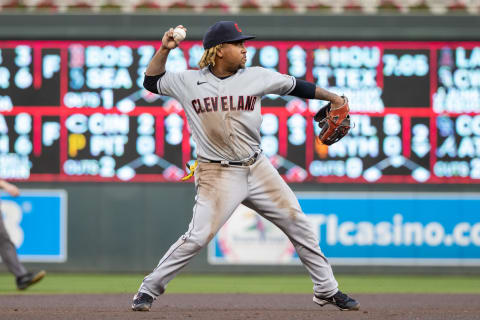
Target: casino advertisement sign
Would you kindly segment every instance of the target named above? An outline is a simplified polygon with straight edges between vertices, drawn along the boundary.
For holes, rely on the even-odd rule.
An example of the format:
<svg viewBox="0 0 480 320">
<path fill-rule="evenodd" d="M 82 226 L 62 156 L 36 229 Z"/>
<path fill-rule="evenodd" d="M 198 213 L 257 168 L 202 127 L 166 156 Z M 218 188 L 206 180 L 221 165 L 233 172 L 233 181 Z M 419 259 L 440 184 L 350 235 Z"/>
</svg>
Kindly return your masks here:
<svg viewBox="0 0 480 320">
<path fill-rule="evenodd" d="M 247 66 L 261 66 L 305 80 L 349 98 L 354 126 L 346 137 L 332 146 L 321 145 L 314 137 L 320 130 L 313 120 L 314 113 L 326 103 L 318 100 L 305 100 L 290 96 L 268 95 L 262 98 L 263 123 L 260 128 L 262 149 L 287 182 L 332 183 L 407 183 L 411 184 L 480 183 L 480 42 L 304 41 L 248 41 L 247 45 Z M 174 98 L 149 93 L 142 86 L 145 69 L 158 46 L 158 42 L 146 41 L 2 41 L 0 45 L 0 178 L 29 181 L 178 182 L 185 173 L 185 163 L 196 158 L 196 147 L 182 107 Z M 169 72 L 196 68 L 204 49 L 199 41 L 183 41 L 179 48 L 171 51 L 166 67 Z"/>
<path fill-rule="evenodd" d="M 480 194 L 476 193 L 354 193 L 296 193 L 300 204 L 319 242 L 321 249 L 332 265 L 371 265 L 418 266 L 422 265 L 443 266 L 480 266 L 480 224 L 477 211 L 480 206 Z M 288 238 L 275 226 L 246 207 L 240 206 L 209 244 L 208 251 L 208 263 L 213 264 L 240 265 L 299 265 L 301 262 Z"/>
</svg>

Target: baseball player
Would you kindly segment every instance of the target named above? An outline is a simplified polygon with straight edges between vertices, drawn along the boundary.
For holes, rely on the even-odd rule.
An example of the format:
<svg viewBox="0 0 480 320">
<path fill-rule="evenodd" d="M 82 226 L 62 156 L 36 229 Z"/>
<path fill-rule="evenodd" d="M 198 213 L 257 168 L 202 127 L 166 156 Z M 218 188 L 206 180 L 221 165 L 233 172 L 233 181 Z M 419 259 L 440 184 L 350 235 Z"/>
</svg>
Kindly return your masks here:
<svg viewBox="0 0 480 320">
<path fill-rule="evenodd" d="M 8 234 L 3 221 L 3 216 L 0 210 L 0 255 L 3 261 L 7 266 L 8 270 L 16 276 L 16 284 L 18 290 L 23 290 L 41 280 L 47 273 L 43 270 L 35 273 L 29 272 L 24 267 L 19 261 L 15 247 Z M 14 185 L 0 179 L 0 188 L 12 196 L 17 197 L 20 193 L 19 189 Z"/>
<path fill-rule="evenodd" d="M 287 235 L 314 282 L 314 302 L 320 305 L 331 304 L 343 310 L 359 310 L 359 303 L 339 290 L 329 262 L 320 249 L 318 240 L 292 191 L 260 149 L 261 97 L 268 94 L 289 95 L 311 99 L 330 100 L 329 111 L 339 110 L 348 104 L 345 99 L 308 82 L 261 67 L 245 67 L 247 51 L 243 42 L 256 37 L 243 34 L 238 24 L 230 21 L 220 21 L 209 28 L 203 39 L 204 53 L 199 63 L 200 69 L 180 72 L 165 72 L 165 66 L 169 52 L 178 46 L 179 40 L 172 28 L 164 33 L 161 46 L 152 59 L 145 72 L 144 88 L 154 93 L 174 97 L 182 104 L 196 144 L 198 165 L 194 173 L 196 193 L 193 216 L 188 229 L 167 251 L 151 274 L 145 277 L 133 300 L 132 309 L 136 311 L 149 311 L 154 299 L 163 294 L 168 284 L 177 274 L 213 237 L 240 204 L 244 204 L 275 224 Z"/>
</svg>

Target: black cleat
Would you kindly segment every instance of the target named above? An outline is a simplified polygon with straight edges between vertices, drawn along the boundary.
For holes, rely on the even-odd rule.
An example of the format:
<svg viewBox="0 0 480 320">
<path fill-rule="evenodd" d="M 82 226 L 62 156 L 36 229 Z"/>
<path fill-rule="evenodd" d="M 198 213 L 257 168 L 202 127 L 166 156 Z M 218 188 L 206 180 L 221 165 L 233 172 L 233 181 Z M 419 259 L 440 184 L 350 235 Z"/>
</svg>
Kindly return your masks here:
<svg viewBox="0 0 480 320">
<path fill-rule="evenodd" d="M 134 297 L 132 305 L 132 310 L 135 311 L 149 311 L 152 305 L 154 298 L 146 293 L 138 292 Z"/>
<path fill-rule="evenodd" d="M 343 311 L 350 311 L 359 310 L 360 308 L 360 304 L 355 300 L 347 295 L 343 293 L 339 290 L 336 294 L 331 297 L 327 298 L 316 297 L 314 294 L 313 301 L 321 306 L 323 306 L 327 304 L 331 304 Z"/>
<path fill-rule="evenodd" d="M 17 289 L 20 290 L 25 290 L 25 289 L 41 280 L 46 274 L 46 271 L 42 270 L 41 271 L 34 273 L 28 273 L 22 276 L 17 277 L 16 280 Z"/>
</svg>

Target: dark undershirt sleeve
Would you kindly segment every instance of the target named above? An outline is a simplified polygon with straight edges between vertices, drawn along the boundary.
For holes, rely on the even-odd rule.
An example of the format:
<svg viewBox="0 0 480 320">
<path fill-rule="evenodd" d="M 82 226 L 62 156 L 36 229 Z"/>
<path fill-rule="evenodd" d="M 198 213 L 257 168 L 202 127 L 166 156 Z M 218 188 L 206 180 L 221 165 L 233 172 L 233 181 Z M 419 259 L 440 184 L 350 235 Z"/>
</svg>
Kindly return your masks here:
<svg viewBox="0 0 480 320">
<path fill-rule="evenodd" d="M 143 85 L 144 88 L 149 91 L 153 93 L 158 94 L 159 93 L 157 87 L 158 80 L 165 74 L 165 72 L 160 75 L 151 76 L 145 75 Z"/>
<path fill-rule="evenodd" d="M 316 85 L 312 83 L 304 80 L 298 79 L 296 79 L 296 85 L 295 87 L 288 95 L 299 97 L 299 98 L 312 99 L 315 97 L 315 93 Z"/>
</svg>

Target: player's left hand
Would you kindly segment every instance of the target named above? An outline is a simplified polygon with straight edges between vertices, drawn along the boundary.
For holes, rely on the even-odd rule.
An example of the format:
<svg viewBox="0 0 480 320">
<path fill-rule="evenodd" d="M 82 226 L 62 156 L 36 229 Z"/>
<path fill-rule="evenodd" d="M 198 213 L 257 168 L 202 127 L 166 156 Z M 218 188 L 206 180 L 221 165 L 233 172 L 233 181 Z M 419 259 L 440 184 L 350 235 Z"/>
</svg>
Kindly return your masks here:
<svg viewBox="0 0 480 320">
<path fill-rule="evenodd" d="M 348 99 L 344 97 L 343 104 L 332 106 L 331 102 L 319 110 L 314 117 L 314 120 L 317 121 L 321 131 L 318 137 L 321 142 L 326 145 L 330 145 L 338 141 L 348 134 L 351 127 Z"/>
</svg>

